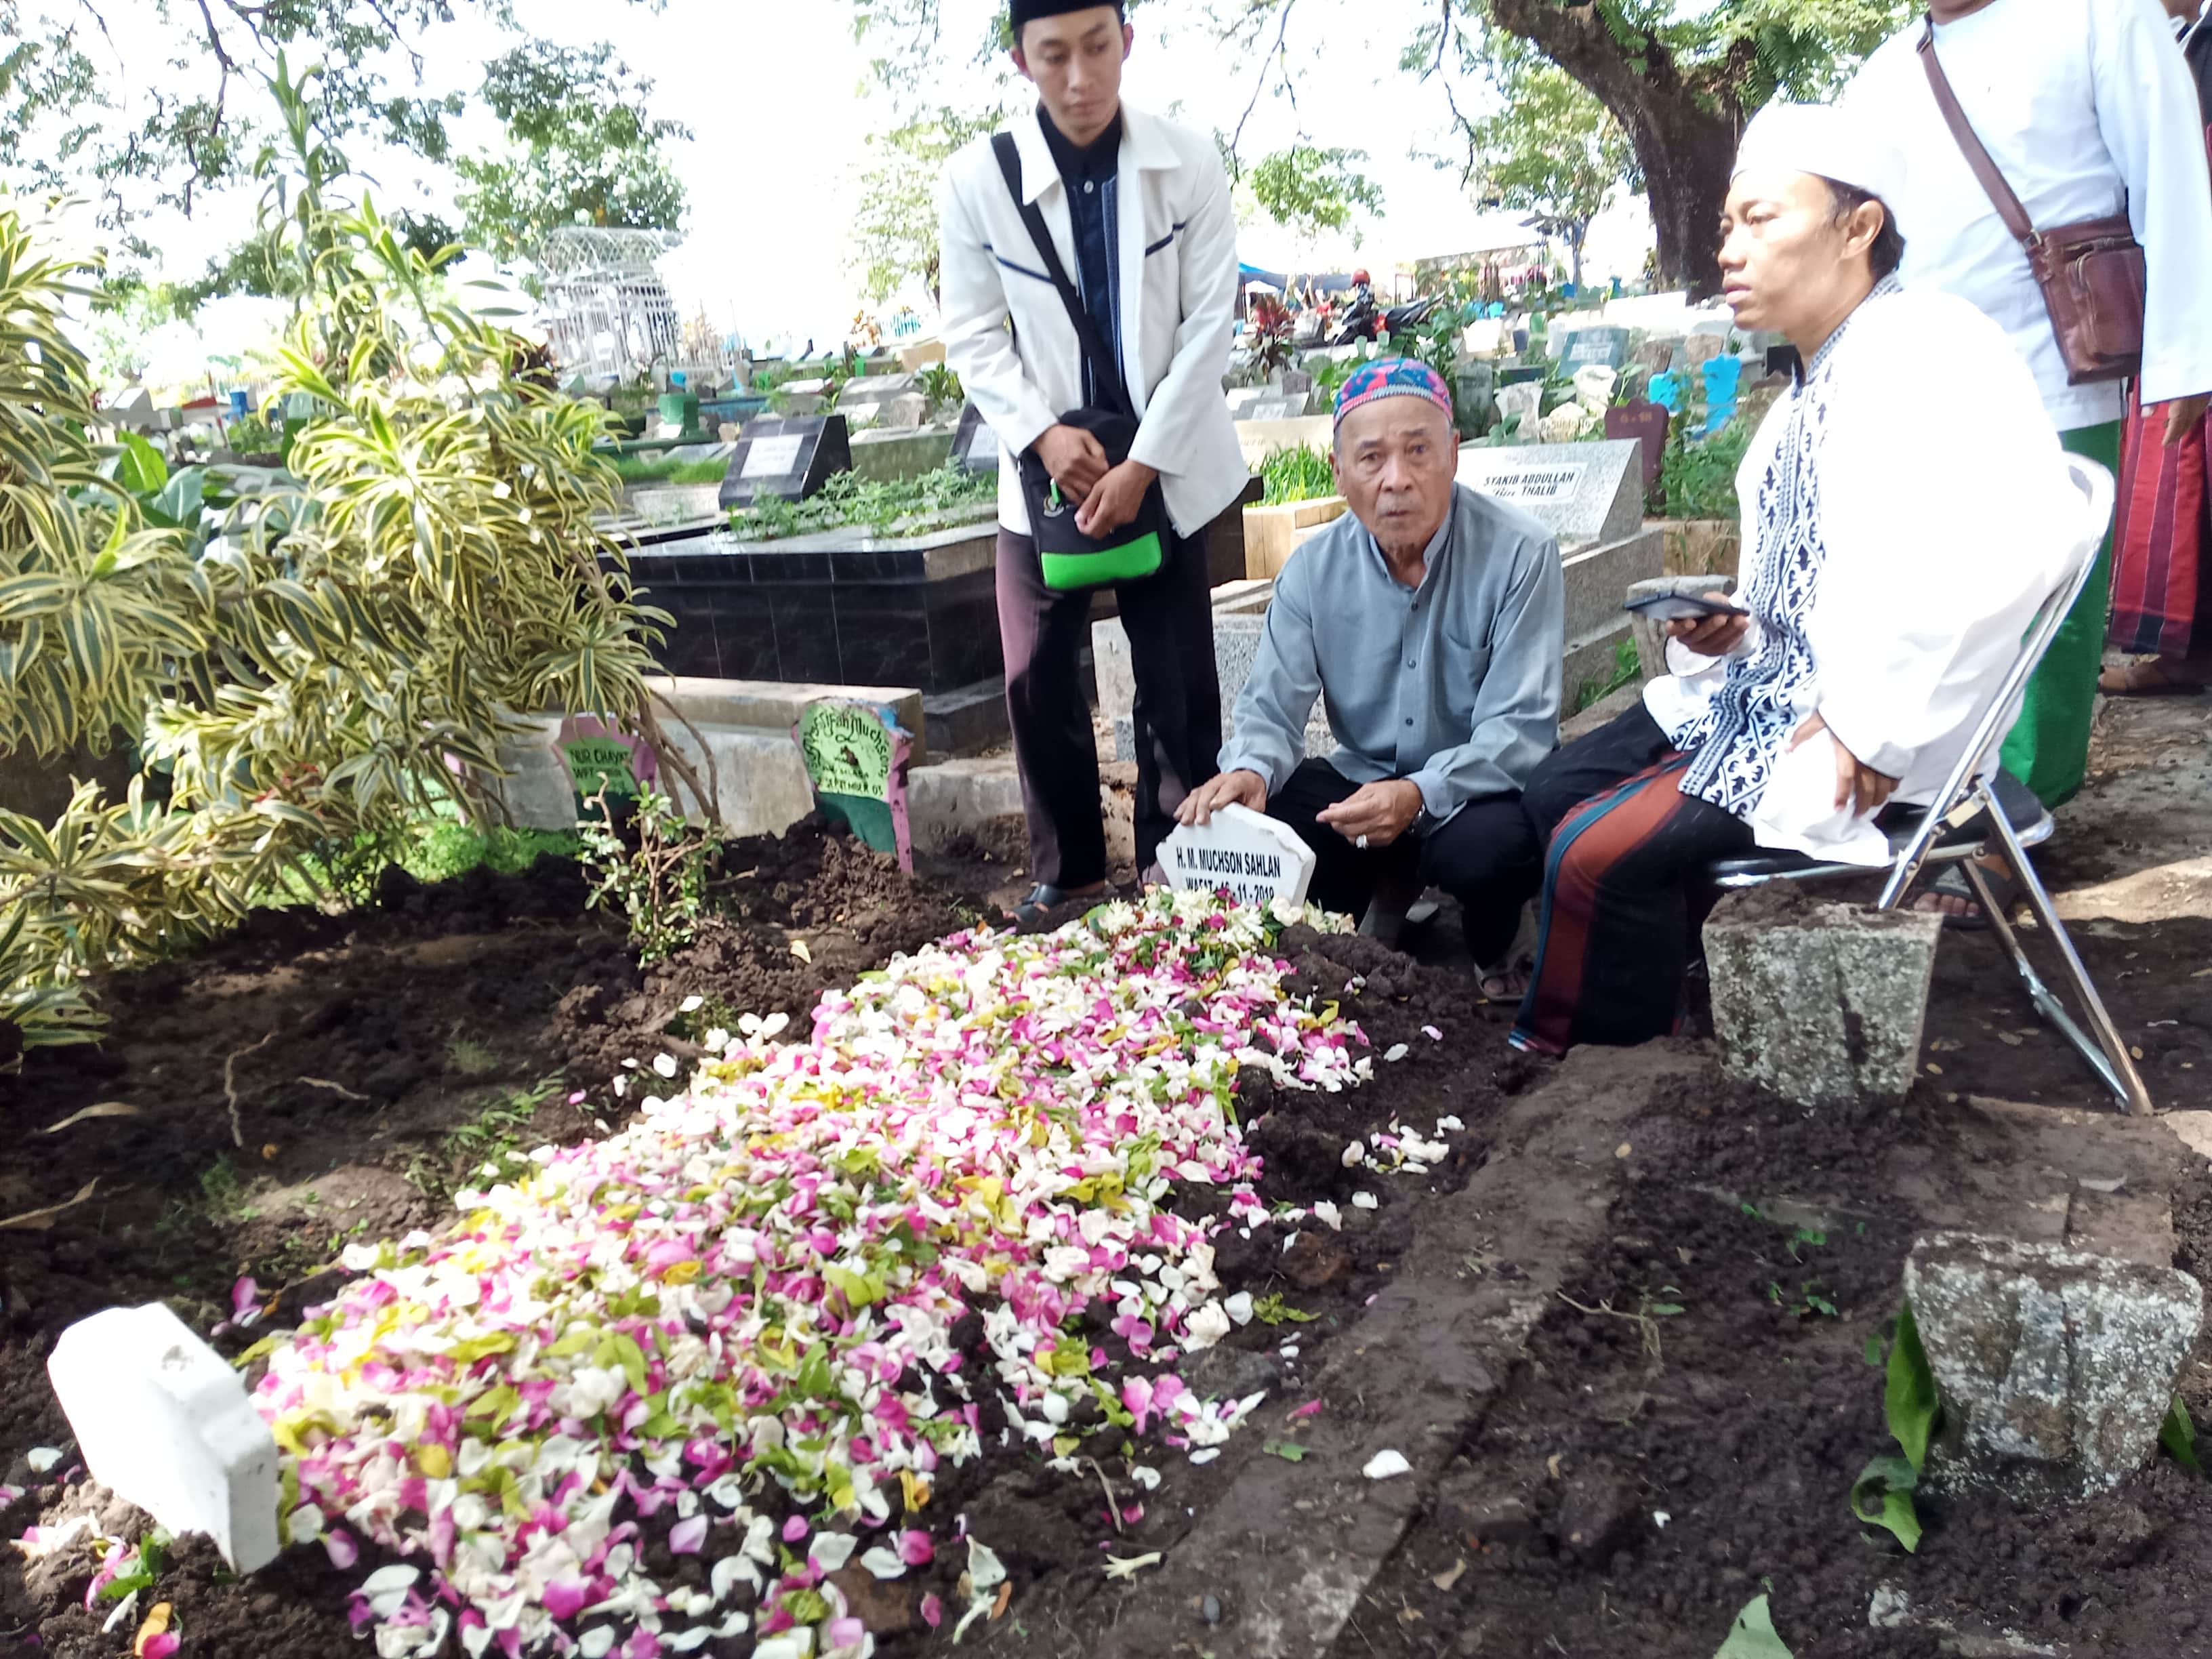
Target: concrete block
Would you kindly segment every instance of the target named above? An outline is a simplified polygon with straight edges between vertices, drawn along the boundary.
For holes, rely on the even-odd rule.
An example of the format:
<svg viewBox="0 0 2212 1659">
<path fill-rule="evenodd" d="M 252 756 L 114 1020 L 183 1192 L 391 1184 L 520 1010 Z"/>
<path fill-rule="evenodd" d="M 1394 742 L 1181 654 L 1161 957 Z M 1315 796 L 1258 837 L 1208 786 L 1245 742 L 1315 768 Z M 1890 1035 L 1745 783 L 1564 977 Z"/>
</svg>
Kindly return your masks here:
<svg viewBox="0 0 2212 1659">
<path fill-rule="evenodd" d="M 661 787 L 682 814 L 714 817 L 720 828 L 732 836 L 781 835 L 814 810 L 812 787 L 798 742 L 789 733 L 695 721 L 690 728 L 676 722 L 665 723 Z M 665 757 L 669 751 L 681 757 L 698 773 L 702 784 L 713 792 L 712 802 L 694 791 Z M 720 813 L 710 811 L 718 801 Z"/>
<path fill-rule="evenodd" d="M 2197 1340 L 2203 1317 L 2203 1288 L 2186 1273 L 2002 1237 L 1948 1232 L 1919 1240 L 1906 1264 L 1904 1285 L 1944 1402 L 1945 1421 L 1929 1472 L 1934 1486 L 1958 1492 L 1993 1490 L 2027 1504 L 2075 1502 L 2110 1490 L 2150 1458 L 2182 1365 Z"/>
<path fill-rule="evenodd" d="M 1623 539 L 1565 554 L 1562 564 L 1565 605 L 1565 648 L 1569 655 L 1601 643 L 1609 657 L 1613 642 L 1627 635 L 1631 619 L 1622 607 L 1632 586 L 1663 574 L 1664 538 L 1657 532 L 1640 530 Z"/>
<path fill-rule="evenodd" d="M 1340 495 L 1313 500 L 1243 508 L 1245 554 L 1244 572 L 1249 580 L 1276 577 L 1297 546 L 1326 525 L 1342 516 L 1349 509 L 1346 499 Z"/>
<path fill-rule="evenodd" d="M 953 434 L 948 429 L 900 430 L 887 423 L 857 433 L 850 440 L 853 471 L 864 481 L 890 483 L 919 477 L 942 466 L 951 454 Z"/>
<path fill-rule="evenodd" d="M 807 703 L 826 698 L 887 704 L 896 709 L 900 725 L 916 739 L 912 764 L 925 763 L 927 752 L 921 745 L 924 721 L 922 694 L 915 688 L 658 676 L 646 678 L 647 689 L 696 724 L 751 727 L 787 735 L 796 726 Z M 672 716 L 665 707 L 659 711 L 664 725 L 672 723 Z"/>
<path fill-rule="evenodd" d="M 701 522 L 722 522 L 727 516 L 720 501 L 720 483 L 699 485 L 664 484 L 631 487 L 626 493 L 630 507 L 647 525 L 657 528 Z"/>
<path fill-rule="evenodd" d="M 905 431 L 918 429 L 927 417 L 929 400 L 919 392 L 906 392 L 868 401 L 857 402 L 848 407 L 842 398 L 839 408 L 854 427 L 865 424 L 872 429 Z"/>
<path fill-rule="evenodd" d="M 941 340 L 927 339 L 900 348 L 896 355 L 902 370 L 911 373 L 932 363 L 941 363 L 946 361 L 945 347 Z"/>
<path fill-rule="evenodd" d="M 496 756 L 507 776 L 493 781 L 493 789 L 510 827 L 562 831 L 574 827 L 576 815 L 572 784 L 556 747 L 562 720 L 559 715 L 529 716 L 527 731 L 501 743 Z"/>
<path fill-rule="evenodd" d="M 908 772 L 908 818 L 916 849 L 939 852 L 961 835 L 974 836 L 993 823 L 1024 819 L 1018 776 L 1010 756 L 947 760 Z"/>
<path fill-rule="evenodd" d="M 1715 1029 L 1726 1072 L 1808 1108 L 1903 1099 L 1915 1077 L 1942 918 L 1929 912 L 1873 912 L 1843 903 L 1808 904 L 1778 889 L 1731 895 L 1714 910 L 1704 933 Z"/>
<path fill-rule="evenodd" d="M 50 1377 L 91 1474 L 175 1534 L 207 1534 L 234 1571 L 249 1575 L 277 1556 L 278 1450 L 268 1428 L 251 1404 L 239 1374 L 165 1306 L 110 1309 L 65 1329 L 47 1364 Z"/>
<path fill-rule="evenodd" d="M 1627 595 L 1632 599 L 1655 593 L 1680 594 L 1701 598 L 1713 592 L 1734 593 L 1736 580 L 1731 576 L 1686 575 L 1666 574 L 1638 580 L 1631 584 Z M 1641 675 L 1646 682 L 1668 673 L 1665 649 L 1668 637 L 1663 622 L 1630 612 L 1630 629 L 1636 644 Z"/>
</svg>

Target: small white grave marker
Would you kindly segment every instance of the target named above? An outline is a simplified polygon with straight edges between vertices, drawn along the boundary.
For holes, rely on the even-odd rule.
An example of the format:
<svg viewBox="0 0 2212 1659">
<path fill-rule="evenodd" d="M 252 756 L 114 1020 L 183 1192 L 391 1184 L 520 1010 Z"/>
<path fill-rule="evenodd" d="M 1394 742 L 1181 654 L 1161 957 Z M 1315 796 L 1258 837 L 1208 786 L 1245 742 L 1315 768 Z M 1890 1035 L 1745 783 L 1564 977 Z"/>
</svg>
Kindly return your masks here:
<svg viewBox="0 0 2212 1659">
<path fill-rule="evenodd" d="M 208 1534 L 234 1571 L 249 1575 L 277 1556 L 278 1451 L 268 1428 L 251 1405 L 239 1374 L 165 1306 L 158 1304 L 135 1309 L 109 1309 L 64 1330 L 48 1363 L 50 1378 L 92 1475 L 174 1534 Z"/>
<path fill-rule="evenodd" d="M 1161 846 L 1159 857 L 1170 885 L 1179 890 L 1226 890 L 1236 902 L 1264 905 L 1277 899 L 1289 908 L 1303 904 L 1317 861 L 1315 853 L 1286 825 L 1240 805 L 1231 805 L 1215 810 L 1207 826 L 1179 825 Z"/>
</svg>

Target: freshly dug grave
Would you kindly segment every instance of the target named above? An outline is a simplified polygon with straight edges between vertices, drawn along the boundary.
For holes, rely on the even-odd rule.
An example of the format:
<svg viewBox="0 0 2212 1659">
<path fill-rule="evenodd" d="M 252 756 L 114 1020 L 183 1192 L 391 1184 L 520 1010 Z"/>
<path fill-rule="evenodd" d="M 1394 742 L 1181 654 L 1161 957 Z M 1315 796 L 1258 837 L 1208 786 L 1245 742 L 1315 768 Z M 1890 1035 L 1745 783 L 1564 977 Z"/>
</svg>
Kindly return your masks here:
<svg viewBox="0 0 2212 1659">
<path fill-rule="evenodd" d="M 319 1273 L 343 1243 L 443 1223 L 446 1195 L 478 1165 L 535 1143 L 595 1135 L 605 1096 L 587 1085 L 627 1073 L 621 1061 L 684 1052 L 702 1024 L 726 1010 L 807 1008 L 820 988 L 961 924 L 963 907 L 901 878 L 848 842 L 814 836 L 762 848 L 749 909 L 672 961 L 640 974 L 616 936 L 572 910 L 581 893 L 572 872 L 546 867 L 510 882 L 477 877 L 448 892 L 391 880 L 374 915 L 269 921 L 205 958 L 112 987 L 118 1037 L 106 1051 L 39 1056 L 12 1091 L 19 1123 L 58 1123 L 98 1099 L 126 1099 L 137 1115 L 87 1118 L 42 1140 L 35 1190 L 9 1196 L 10 1212 L 106 1175 L 96 1200 L 62 1214 L 48 1231 L 0 1235 L 9 1327 L 0 1364 L 9 1395 L 0 1446 L 66 1445 L 66 1427 L 43 1383 L 43 1358 L 62 1325 L 98 1307 L 166 1296 L 203 1330 L 219 1324 L 240 1273 L 292 1287 L 274 1322 L 331 1293 L 338 1277 Z M 1286 1093 L 1287 1106 L 1252 1095 L 1250 1115 L 1310 1121 L 1334 1152 L 1420 1109 L 1407 1126 L 1426 1135 L 1438 1115 L 1475 1114 L 1480 1098 L 1444 1058 L 1442 1024 L 1466 1012 L 1462 987 L 1364 941 L 1300 933 L 1285 940 L 1303 990 L 1334 994 L 1390 1054 L 1376 1086 L 1334 1097 Z M 196 1653 L 325 1654 L 339 1644 L 353 1574 L 333 1573 L 313 1552 L 295 1552 L 242 1588 L 223 1583 L 204 1546 L 179 1550 L 154 1594 L 171 1601 Z M 1348 1205 L 1347 1243 L 1278 1273 L 1252 1245 L 1254 1289 L 1289 1285 L 1297 1315 L 1280 1328 L 1316 1349 L 1350 1320 L 1389 1261 L 1391 1236 Z M 37 1634 L 49 1652 L 105 1655 L 116 1641 L 99 1630 L 108 1607 L 83 1608 L 85 1570 L 0 1560 L 0 1629 Z M 1005 1540 L 1015 1571 L 1063 1567 L 992 1459 L 939 1499 L 968 1512 L 977 1534 Z M 0 1481 L 30 1489 L 0 1517 L 11 1536 L 82 1501 L 19 1457 Z M 890 1595 L 854 1600 L 893 1652 L 925 1589 L 951 1599 L 956 1562 Z M 1201 1389 L 1250 1390 L 1261 1322 L 1194 1370 Z M 1266 1198 L 1308 1200 L 1344 1186 L 1340 1161 L 1310 1186 L 1287 1156 Z M 1079 1485 L 1049 1475 L 1057 1504 L 1104 1536 L 1109 1517 Z M 1197 1471 L 1176 1468 L 1176 1502 L 1152 1506 L 1164 1522 L 1208 1501 Z M 103 1522 L 127 1538 L 145 1524 L 116 1509 Z M 228 1146 L 233 1098 L 249 1153 Z M 1085 1540 L 1074 1565 L 1088 1571 L 1097 1540 Z M 1448 1186 L 1463 1148 L 1434 1177 Z M 252 1339 L 232 1332 L 221 1343 L 234 1352 Z"/>
<path fill-rule="evenodd" d="M 1665 1100 L 1635 1129 L 1636 1149 L 1610 1216 L 1611 1249 L 1546 1315 L 1510 1388 L 1455 1456 L 1422 1516 L 1334 1650 L 1335 1656 L 1632 1652 L 1641 1659 L 1710 1659 L 1747 1603 L 1767 1594 L 1776 1629 L 1799 1659 L 1923 1659 L 1962 1650 L 1991 1653 L 2212 1654 L 2212 1486 L 2162 1457 L 2112 1494 L 2056 1515 L 1990 1501 L 1920 1500 L 1926 1533 L 1915 1556 L 1850 1515 L 1846 1494 L 1866 1462 L 1894 1449 L 1883 1422 L 1882 1376 L 1865 1352 L 1898 1310 L 1903 1262 L 1923 1223 L 1883 1170 L 1900 1146 L 1934 1171 L 2004 1158 L 2002 1141 L 1966 1132 L 1959 1109 L 1928 1084 L 1897 1114 L 1809 1115 L 1718 1085 Z M 2197 1159 L 2174 1200 L 2181 1267 L 2205 1276 L 2212 1189 Z M 1885 1585 L 1951 1627 L 1873 1628 L 1869 1610 Z M 2212 1367 L 2211 1338 L 2184 1371 L 2183 1392 L 2203 1416 Z M 1972 1647 L 2008 1630 L 2035 1645 Z"/>
</svg>

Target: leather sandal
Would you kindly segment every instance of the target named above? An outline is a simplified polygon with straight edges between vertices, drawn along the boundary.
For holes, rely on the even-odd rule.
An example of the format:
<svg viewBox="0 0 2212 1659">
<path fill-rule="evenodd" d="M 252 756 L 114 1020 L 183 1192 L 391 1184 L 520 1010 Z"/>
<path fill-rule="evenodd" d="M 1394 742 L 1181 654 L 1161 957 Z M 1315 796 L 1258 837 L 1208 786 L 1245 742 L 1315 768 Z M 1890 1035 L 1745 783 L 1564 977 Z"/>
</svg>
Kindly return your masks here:
<svg viewBox="0 0 2212 1659">
<path fill-rule="evenodd" d="M 2197 656 L 2185 659 L 2154 657 L 2106 669 L 2100 675 L 2099 690 L 2106 695 L 2118 696 L 2149 696 L 2203 694 L 2212 681 L 2212 661 Z"/>
<path fill-rule="evenodd" d="M 1927 892 L 1966 901 L 1975 908 L 1965 915 L 1941 910 L 1946 928 L 1964 932 L 1987 931 L 1991 924 L 1981 907 L 1979 896 L 1961 866 L 1955 863 L 1944 866 L 1929 882 Z M 2008 872 L 1984 868 L 1981 872 L 2008 919 L 2023 890 L 2021 884 Z"/>
</svg>

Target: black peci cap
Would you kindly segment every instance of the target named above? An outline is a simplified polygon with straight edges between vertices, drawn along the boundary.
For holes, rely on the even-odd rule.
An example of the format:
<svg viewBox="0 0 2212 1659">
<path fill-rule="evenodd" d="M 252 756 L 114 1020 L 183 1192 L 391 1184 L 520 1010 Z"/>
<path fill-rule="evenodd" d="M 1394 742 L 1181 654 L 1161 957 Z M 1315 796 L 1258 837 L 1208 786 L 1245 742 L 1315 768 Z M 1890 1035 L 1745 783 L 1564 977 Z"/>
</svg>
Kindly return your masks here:
<svg viewBox="0 0 2212 1659">
<path fill-rule="evenodd" d="M 1122 0 L 1011 0 L 1011 27 L 1017 44 L 1026 23 L 1051 16 L 1093 9 L 1102 4 L 1112 3 L 1118 13 L 1126 14 Z"/>
</svg>

